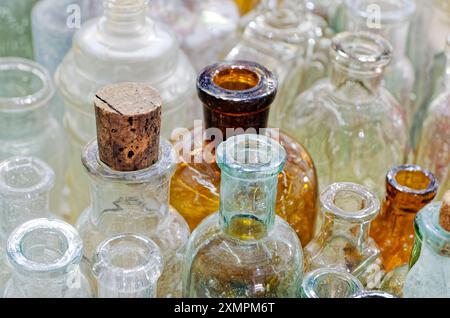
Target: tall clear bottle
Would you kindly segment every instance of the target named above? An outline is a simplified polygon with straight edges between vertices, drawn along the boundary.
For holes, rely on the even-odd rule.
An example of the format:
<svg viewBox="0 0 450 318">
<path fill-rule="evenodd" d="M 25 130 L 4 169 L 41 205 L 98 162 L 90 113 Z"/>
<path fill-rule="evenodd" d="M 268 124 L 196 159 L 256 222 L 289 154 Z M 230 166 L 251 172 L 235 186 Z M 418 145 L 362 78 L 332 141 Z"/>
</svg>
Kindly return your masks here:
<svg viewBox="0 0 450 318">
<path fill-rule="evenodd" d="M 275 73 L 279 80 L 279 94 L 273 105 L 270 120 L 271 125 L 277 127 L 284 118 L 285 109 L 299 93 L 311 86 L 315 81 L 326 76 L 328 68 L 328 50 L 329 42 L 328 38 L 329 32 L 326 22 L 320 17 L 313 14 L 306 10 L 303 0 L 288 0 L 282 1 L 262 0 L 254 17 L 247 25 L 239 41 L 226 57 L 227 60 L 247 60 L 256 62 L 261 64 Z"/>
<path fill-rule="evenodd" d="M 381 197 L 385 186 L 384 177 L 391 167 L 403 164 L 408 150 L 409 135 L 406 123 L 405 111 L 385 88 L 381 86 L 384 69 L 391 61 L 392 49 L 388 42 L 379 35 L 365 32 L 344 32 L 334 37 L 331 52 L 333 63 L 330 77 L 318 83 L 306 92 L 300 95 L 288 112 L 282 126 L 290 134 L 305 145 L 310 152 L 317 169 L 320 186 L 324 188 L 333 182 L 352 182 L 360 184 L 375 192 Z"/>
<path fill-rule="evenodd" d="M 393 47 L 391 63 L 386 68 L 384 74 L 384 87 L 388 89 L 398 102 L 406 108 L 407 114 L 408 125 L 411 126 L 417 110 L 413 93 L 413 89 L 415 81 L 415 77 L 413 65 L 406 55 L 406 51 L 410 22 L 415 12 L 416 8 L 415 1 L 411 0 L 345 0 L 347 16 L 347 29 L 357 31 L 368 31 L 379 34 L 389 41 Z M 378 15 L 378 19 L 373 18 L 375 13 Z"/>
<path fill-rule="evenodd" d="M 84 258 L 88 263 L 89 270 L 93 264 L 93 258 L 97 248 L 102 241 L 116 234 L 127 233 L 142 235 L 152 239 L 161 249 L 165 263 L 158 286 L 158 297 L 175 297 L 181 294 L 181 265 L 186 243 L 189 236 L 189 229 L 184 219 L 169 206 L 169 193 L 170 181 L 176 166 L 176 153 L 167 141 L 160 140 L 161 108 L 161 99 L 153 88 L 141 84 L 129 83 L 121 83 L 103 87 L 96 95 L 95 107 L 97 119 L 98 141 L 93 141 L 86 146 L 82 156 L 82 161 L 90 181 L 91 203 L 77 221 L 77 227 L 84 242 Z"/>
<path fill-rule="evenodd" d="M 183 297 L 237 298 L 260 297 L 298 297 L 303 271 L 303 259 L 301 245 L 295 232 L 287 223 L 275 214 L 275 200 L 278 176 L 285 161 L 286 154 L 282 146 L 269 137 L 251 134 L 245 134 L 229 138 L 217 148 L 217 161 L 222 171 L 221 186 L 221 199 L 220 210 L 203 221 L 194 231 L 189 241 L 183 268 Z"/>
<path fill-rule="evenodd" d="M 83 148 L 95 135 L 95 125 L 93 103 L 96 91 L 102 86 L 113 82 L 130 81 L 147 83 L 159 89 L 164 101 L 163 118 L 163 136 L 169 137 L 174 128 L 191 126 L 195 108 L 195 72 L 184 53 L 180 50 L 174 35 L 166 27 L 156 23 L 147 16 L 148 0 L 104 0 L 104 14 L 100 17 L 89 21 L 75 34 L 72 48 L 62 62 L 55 75 L 58 88 L 66 107 L 64 123 L 70 143 L 69 159 L 70 163 L 67 175 L 71 198 L 70 203 L 73 219 L 89 204 L 88 182 L 84 176 L 79 158 Z"/>
<path fill-rule="evenodd" d="M 377 286 L 382 277 L 380 251 L 374 240 L 369 237 L 370 224 L 380 211 L 380 203 L 375 194 L 360 185 L 349 183 L 337 183 L 329 186 L 321 193 L 321 199 L 323 223 L 319 232 L 309 244 L 304 248 L 305 258 L 305 273 L 324 267 L 335 267 L 348 272 L 358 278 L 369 289 Z"/>
<path fill-rule="evenodd" d="M 417 221 L 423 240 L 419 259 L 411 269 L 407 275 L 403 291 L 406 298 L 450 298 L 450 190 L 444 196 L 444 202 L 436 202 L 428 205 L 418 214 Z"/>
<path fill-rule="evenodd" d="M 317 178 L 313 162 L 306 149 L 287 135 L 276 129 L 266 127 L 271 105 L 277 93 L 277 80 L 274 74 L 257 63 L 241 61 L 232 61 L 214 64 L 204 69 L 199 76 L 197 84 L 199 98 L 204 106 L 204 127 L 197 127 L 185 133 L 174 145 L 179 153 L 180 162 L 178 165 L 171 184 L 171 205 L 186 219 L 192 230 L 205 218 L 219 209 L 219 200 L 221 172 L 215 158 L 216 145 L 232 135 L 243 133 L 265 134 L 272 137 L 282 144 L 287 153 L 287 160 L 283 170 L 279 175 L 276 202 L 276 213 L 288 222 L 295 230 L 304 246 L 310 241 L 314 233 L 319 203 Z"/>
<path fill-rule="evenodd" d="M 54 88 L 49 74 L 42 66 L 29 60 L 17 58 L 0 58 L 0 155 L 0 161 L 16 155 L 37 157 L 49 164 L 55 172 L 55 186 L 52 191 L 50 199 L 51 209 L 55 213 L 64 217 L 69 217 L 69 210 L 67 206 L 67 198 L 64 193 L 64 173 L 66 165 L 66 159 L 63 129 L 49 111 L 49 105 L 54 93 Z"/>
<path fill-rule="evenodd" d="M 450 188 L 450 35 L 448 39 L 447 56 L 447 62 L 444 92 L 438 96 L 431 104 L 424 118 L 422 131 L 417 148 L 417 152 L 416 163 L 432 171 L 435 175 L 441 185 L 440 192 L 437 199 L 441 199 L 445 190 Z"/>
<path fill-rule="evenodd" d="M 11 269 L 6 258 L 6 243 L 10 234 L 16 227 L 25 222 L 35 218 L 50 217 L 49 200 L 49 194 L 54 182 L 54 173 L 52 169 L 40 159 L 29 157 L 13 157 L 0 162 L 0 295 L 3 295 L 3 290 L 11 274 Z"/>
<path fill-rule="evenodd" d="M 144 236 L 131 234 L 118 234 L 104 241 L 97 249 L 92 269 L 97 281 L 97 294 L 99 298 L 152 298 L 156 297 L 157 289 L 157 282 L 161 274 L 163 267 L 163 263 L 162 252 L 156 243 Z"/>
<path fill-rule="evenodd" d="M 13 270 L 12 278 L 8 281 L 3 297 L 8 298 L 85 298 L 93 296 L 91 286 L 80 270 L 80 264 L 82 257 L 82 241 L 75 229 L 70 225 L 62 221 L 41 218 L 29 221 L 21 225 L 13 231 L 8 240 L 7 247 L 7 256 Z"/>
</svg>

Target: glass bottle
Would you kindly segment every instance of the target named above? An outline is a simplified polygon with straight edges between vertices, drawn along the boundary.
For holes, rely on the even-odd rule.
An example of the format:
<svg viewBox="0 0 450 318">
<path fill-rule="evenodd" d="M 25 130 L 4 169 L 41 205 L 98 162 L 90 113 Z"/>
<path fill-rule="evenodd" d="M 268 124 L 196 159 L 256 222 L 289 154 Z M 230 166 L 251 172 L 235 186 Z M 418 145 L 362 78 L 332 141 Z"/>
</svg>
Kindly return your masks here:
<svg viewBox="0 0 450 318">
<path fill-rule="evenodd" d="M 156 243 L 146 237 L 132 234 L 118 234 L 106 240 L 98 247 L 94 259 L 93 272 L 96 277 L 98 290 L 97 294 L 99 298 L 152 298 L 156 297 L 156 287 L 158 278 L 160 277 L 163 266 L 162 252 Z"/>
<path fill-rule="evenodd" d="M 447 65 L 447 74 L 445 82 L 446 86 L 444 92 L 437 97 L 431 104 L 424 118 L 422 131 L 419 143 L 417 149 L 416 163 L 432 171 L 441 185 L 441 191 L 436 198 L 441 199 L 445 190 L 450 188 L 450 35 L 447 51 L 448 56 Z"/>
<path fill-rule="evenodd" d="M 305 257 L 305 273 L 324 267 L 335 267 L 346 271 L 358 278 L 366 287 L 371 288 L 376 287 L 382 277 L 380 255 L 380 251 L 375 242 L 369 235 L 370 223 L 379 213 L 380 205 L 379 201 L 374 193 L 359 185 L 351 183 L 337 183 L 329 186 L 322 192 L 321 199 L 323 222 L 320 231 L 304 249 Z"/>
<path fill-rule="evenodd" d="M 42 65 L 53 75 L 57 67 L 61 62 L 71 46 L 74 33 L 89 19 L 100 14 L 101 5 L 101 1 L 95 0 L 41 0 L 33 8 L 31 15 L 32 19 L 32 30 L 34 54 L 36 61 Z"/>
<path fill-rule="evenodd" d="M 282 127 L 295 138 L 304 144 L 311 154 L 317 169 L 320 187 L 325 187 L 333 182 L 354 182 L 362 185 L 382 196 L 384 187 L 384 175 L 393 166 L 403 164 L 407 153 L 408 135 L 404 110 L 395 100 L 389 92 L 380 85 L 383 77 L 383 70 L 390 61 L 392 49 L 388 42 L 379 35 L 363 32 L 344 32 L 334 37 L 331 52 L 333 65 L 330 77 L 318 83 L 308 91 L 300 95 L 288 112 Z"/>
<path fill-rule="evenodd" d="M 55 184 L 50 197 L 51 210 L 55 213 L 64 217 L 68 217 L 69 211 L 67 204 L 67 198 L 64 193 L 65 180 L 63 175 L 65 170 L 66 162 L 64 136 L 63 129 L 49 112 L 49 103 L 54 94 L 54 88 L 49 74 L 43 67 L 34 62 L 19 58 L 0 58 L 0 106 L 0 160 L 19 155 L 37 157 L 49 164 L 55 172 Z"/>
<path fill-rule="evenodd" d="M 322 18 L 311 13 L 305 9 L 304 1 L 294 0 L 277 1 L 269 0 L 262 0 L 254 17 L 247 25 L 238 42 L 225 58 L 229 60 L 247 60 L 256 62 L 261 64 L 275 73 L 279 80 L 279 94 L 274 103 L 270 119 L 270 124 L 276 127 L 283 121 L 285 109 L 299 93 L 311 86 L 315 81 L 326 76 L 328 63 L 329 30 L 326 23 Z"/>
<path fill-rule="evenodd" d="M 414 241 L 414 220 L 417 214 L 422 208 L 433 200 L 437 193 L 438 184 L 432 173 L 418 166 L 412 165 L 393 167 L 388 173 L 386 177 L 386 195 L 380 213 L 371 225 L 370 234 L 380 248 L 383 265 L 386 272 L 390 272 L 397 267 L 408 263 L 413 245 Z"/>
<path fill-rule="evenodd" d="M 116 234 L 129 233 L 146 236 L 158 244 L 163 254 L 165 264 L 158 285 L 157 297 L 178 297 L 181 292 L 181 266 L 186 244 L 189 236 L 189 228 L 185 221 L 177 212 L 170 208 L 169 201 L 170 181 L 176 167 L 176 154 L 170 143 L 160 138 L 161 108 L 162 101 L 156 90 L 146 85 L 134 83 L 120 83 L 104 87 L 96 93 L 95 108 L 97 127 L 97 141 L 92 141 L 85 148 L 82 158 L 82 163 L 87 171 L 91 188 L 91 203 L 78 220 L 76 226 L 84 243 L 84 258 L 90 269 L 94 263 L 93 258 L 97 248 L 104 240 Z M 129 110 L 136 106 L 142 113 L 135 116 Z M 126 167 L 115 166 L 114 162 L 124 163 L 130 164 Z M 105 109 L 112 110 L 108 114 Z"/>
<path fill-rule="evenodd" d="M 33 57 L 33 52 L 31 32 L 31 28 L 30 13 L 34 4 L 38 1 L 36 0 L 18 0 L 10 1 L 6 0 L 1 2 L 0 11 L 0 57 L 10 56 L 14 56 L 32 59 Z"/>
<path fill-rule="evenodd" d="M 199 71 L 206 66 L 222 59 L 223 55 L 233 46 L 236 39 L 236 33 L 239 21 L 239 11 L 233 0 L 154 0 L 149 2 L 150 8 L 150 15 L 155 19 L 160 20 L 170 26 L 175 32 L 182 48 L 186 53 L 196 70 Z"/>
<path fill-rule="evenodd" d="M 104 0 L 104 14 L 100 17 L 89 21 L 75 34 L 72 47 L 57 70 L 55 76 L 59 92 L 63 99 L 66 107 L 64 123 L 70 143 L 70 151 L 68 156 L 70 161 L 67 176 L 70 193 L 70 205 L 74 221 L 77 215 L 89 204 L 88 183 L 79 160 L 83 148 L 95 135 L 95 120 L 92 106 L 96 91 L 105 84 L 125 81 L 144 82 L 156 87 L 164 100 L 163 115 L 163 135 L 168 138 L 174 128 L 191 126 L 195 110 L 195 72 L 184 53 L 178 47 L 177 41 L 170 30 L 147 17 L 148 0 Z"/>
<path fill-rule="evenodd" d="M 447 223 L 449 219 L 450 201 L 450 192 L 447 192 L 444 202 L 438 202 L 432 203 L 425 207 L 417 216 L 417 222 L 423 237 L 423 241 L 419 259 L 411 269 L 407 275 L 403 291 L 406 298 L 450 298 L 450 232 L 441 225 L 439 221 L 441 213 L 447 213 Z"/>
<path fill-rule="evenodd" d="M 363 287 L 360 281 L 355 277 L 345 271 L 333 268 L 321 268 L 308 273 L 305 277 L 302 284 L 301 293 L 301 298 L 348 298 L 358 292 L 363 290 Z"/>
<path fill-rule="evenodd" d="M 414 68 L 410 60 L 406 55 L 406 49 L 410 22 L 415 12 L 416 8 L 415 1 L 411 0 L 346 0 L 347 24 L 347 29 L 357 31 L 370 31 L 381 35 L 391 43 L 393 47 L 391 63 L 386 68 L 384 74 L 384 87 L 388 89 L 398 102 L 406 107 L 408 125 L 412 125 L 413 119 L 417 110 L 413 95 L 413 88 L 415 80 Z M 377 20 L 372 16 L 377 13 Z"/>
<path fill-rule="evenodd" d="M 80 264 L 82 256 L 82 241 L 74 228 L 63 221 L 42 218 L 29 221 L 16 228 L 8 239 L 7 250 L 8 259 L 13 269 L 13 274 L 7 285 L 3 296 L 7 298 L 85 298 L 93 296 L 91 286 L 80 270 Z"/>
<path fill-rule="evenodd" d="M 42 217 L 50 217 L 49 206 L 49 193 L 54 183 L 54 172 L 49 166 L 39 159 L 30 157 L 13 157 L 0 162 L 0 295 L 3 295 L 3 290 L 11 274 L 11 270 L 6 258 L 5 250 L 7 240 L 10 234 L 16 227 L 25 222 L 32 219 Z"/>
<path fill-rule="evenodd" d="M 180 159 L 171 184 L 171 204 L 186 220 L 192 230 L 206 217 L 219 209 L 220 178 L 221 173 L 213 155 L 218 143 L 233 134 L 244 133 L 258 133 L 270 135 L 284 146 L 288 155 L 283 171 L 279 174 L 276 202 L 276 213 L 283 218 L 295 229 L 303 244 L 307 244 L 313 236 L 318 208 L 318 190 L 317 179 L 313 162 L 305 149 L 285 134 L 274 129 L 266 129 L 269 111 L 277 90 L 277 81 L 274 74 L 262 66 L 253 62 L 234 61 L 215 64 L 208 67 L 199 75 L 197 86 L 200 99 L 204 106 L 205 130 L 199 127 L 185 133 L 175 144 Z"/>
<path fill-rule="evenodd" d="M 276 297 L 298 297 L 303 271 L 303 260 L 300 242 L 294 230 L 283 220 L 274 214 L 277 182 L 285 160 L 286 154 L 282 146 L 272 139 L 266 136 L 251 134 L 243 134 L 228 139 L 219 145 L 217 151 L 217 162 L 222 171 L 221 186 L 221 200 L 219 212 L 212 215 L 203 221 L 194 231 L 189 241 L 183 268 L 183 296 L 192 298 L 203 297 L 219 298 Z"/>
</svg>

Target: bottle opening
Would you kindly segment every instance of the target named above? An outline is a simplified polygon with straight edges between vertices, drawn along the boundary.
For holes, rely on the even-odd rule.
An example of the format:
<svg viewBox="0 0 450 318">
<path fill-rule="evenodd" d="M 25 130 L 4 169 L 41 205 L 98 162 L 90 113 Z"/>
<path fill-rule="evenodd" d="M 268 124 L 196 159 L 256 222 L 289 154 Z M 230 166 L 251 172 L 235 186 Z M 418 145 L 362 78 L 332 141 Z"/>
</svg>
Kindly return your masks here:
<svg viewBox="0 0 450 318">
<path fill-rule="evenodd" d="M 238 91 L 243 91 L 251 89 L 255 87 L 259 84 L 260 80 L 259 76 L 254 72 L 250 70 L 241 68 L 234 68 L 230 67 L 230 68 L 221 69 L 213 78 L 213 83 L 222 88 L 227 90 Z"/>
<path fill-rule="evenodd" d="M 304 286 L 305 291 L 311 296 L 315 298 L 348 298 L 363 288 L 360 282 L 356 278 L 345 272 L 342 272 L 338 270 L 326 269 L 320 269 L 310 274 L 311 276 L 306 279 L 306 286 Z M 311 285 L 307 284 L 309 279 L 312 279 Z M 309 293 L 307 289 L 311 289 Z"/>
<path fill-rule="evenodd" d="M 421 171 L 400 171 L 396 174 L 395 178 L 398 184 L 404 187 L 414 190 L 426 190 L 430 184 L 431 182 L 430 178 Z"/>
<path fill-rule="evenodd" d="M 365 198 L 358 193 L 354 191 L 346 190 L 342 190 L 336 194 L 333 201 L 336 207 L 344 211 L 349 213 L 358 212 L 365 209 L 367 205 Z"/>
<path fill-rule="evenodd" d="M 111 240 L 108 244 L 104 245 L 104 249 L 102 253 L 106 258 L 105 262 L 109 262 L 111 266 L 127 270 L 139 269 L 148 265 L 151 260 L 151 255 L 154 254 L 153 245 L 149 245 L 146 240 L 141 239 L 135 236 L 125 236 L 119 239 Z"/>
<path fill-rule="evenodd" d="M 21 249 L 24 256 L 27 259 L 31 262 L 43 265 L 53 264 L 63 257 L 67 251 L 68 247 L 68 243 L 66 237 L 60 232 L 56 230 L 43 228 L 38 228 L 25 235 L 21 242 Z"/>
<path fill-rule="evenodd" d="M 388 172 L 387 177 L 388 189 L 393 188 L 402 193 L 412 194 L 417 195 L 426 195 L 430 194 L 434 195 L 429 199 L 432 200 L 437 192 L 438 184 L 434 176 L 430 171 L 423 169 L 419 166 L 415 165 L 403 165 L 401 166 L 395 167 Z"/>
</svg>

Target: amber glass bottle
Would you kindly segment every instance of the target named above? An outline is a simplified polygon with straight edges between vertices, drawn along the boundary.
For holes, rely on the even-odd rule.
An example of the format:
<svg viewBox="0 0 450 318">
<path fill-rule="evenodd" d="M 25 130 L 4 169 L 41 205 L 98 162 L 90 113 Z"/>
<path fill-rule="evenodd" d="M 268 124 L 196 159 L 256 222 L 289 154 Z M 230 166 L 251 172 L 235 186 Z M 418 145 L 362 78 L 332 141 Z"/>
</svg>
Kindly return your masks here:
<svg viewBox="0 0 450 318">
<path fill-rule="evenodd" d="M 409 260 L 414 241 L 414 220 L 418 212 L 425 206 L 433 200 L 437 193 L 438 185 L 436 180 L 432 173 L 415 165 L 405 165 L 393 168 L 388 173 L 386 179 L 386 196 L 380 213 L 377 218 L 373 221 L 371 226 L 370 235 L 377 243 L 381 251 L 382 261 L 386 272 L 390 272 L 397 267 L 406 264 Z"/>
<path fill-rule="evenodd" d="M 219 202 L 220 170 L 215 161 L 215 146 L 226 137 L 241 133 L 259 133 L 268 134 L 284 146 L 287 153 L 287 161 L 283 171 L 279 174 L 276 207 L 276 212 L 294 228 L 304 247 L 312 237 L 316 219 L 318 204 L 318 189 L 316 173 L 311 158 L 305 149 L 291 138 L 275 129 L 266 129 L 271 104 L 275 97 L 277 89 L 277 81 L 275 75 L 257 63 L 241 61 L 232 61 L 212 65 L 204 69 L 198 77 L 197 85 L 198 95 L 204 106 L 204 130 L 195 128 L 181 136 L 178 141 L 174 141 L 176 149 L 180 155 L 180 163 L 171 182 L 170 203 L 187 221 L 192 230 L 206 217 L 219 210 Z"/>
</svg>

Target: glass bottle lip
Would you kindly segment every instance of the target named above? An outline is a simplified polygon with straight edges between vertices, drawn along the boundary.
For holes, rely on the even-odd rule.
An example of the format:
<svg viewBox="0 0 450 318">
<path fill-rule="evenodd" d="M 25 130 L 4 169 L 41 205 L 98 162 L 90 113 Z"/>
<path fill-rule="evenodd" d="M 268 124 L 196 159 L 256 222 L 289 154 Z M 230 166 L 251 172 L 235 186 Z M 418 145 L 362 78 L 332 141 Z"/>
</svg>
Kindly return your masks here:
<svg viewBox="0 0 450 318">
<path fill-rule="evenodd" d="M 379 19 L 382 24 L 395 24 L 400 23 L 406 21 L 411 18 L 416 11 L 416 3 L 412 0 L 379 0 L 375 2 L 372 0 L 345 0 L 345 4 L 348 10 L 354 15 L 366 20 L 371 18 L 374 13 L 373 11 L 369 10 L 369 6 L 372 5 L 376 6 L 380 9 L 379 13 L 380 13 Z"/>
<path fill-rule="evenodd" d="M 244 102 L 252 104 L 259 100 L 263 100 L 269 104 L 274 100 L 277 91 L 278 81 L 276 75 L 265 67 L 255 62 L 240 60 L 226 61 L 210 65 L 204 68 L 200 73 L 197 79 L 197 88 L 199 97 L 203 103 L 213 107 L 215 102 L 240 103 Z M 214 80 L 220 73 L 233 70 L 238 71 L 245 71 L 254 76 L 258 77 L 256 85 L 248 89 L 240 90 L 234 90 L 225 88 L 218 85 Z M 268 97 L 271 101 L 267 102 Z"/>
<path fill-rule="evenodd" d="M 381 291 L 361 291 L 352 296 L 352 298 L 385 298 L 392 299 L 399 298 L 398 296 L 391 294 L 387 292 Z"/>
<path fill-rule="evenodd" d="M 80 237 L 75 228 L 65 222 L 55 219 L 40 218 L 29 221 L 21 225 L 12 232 L 7 243 L 7 253 L 9 261 L 16 270 L 22 273 L 48 274 L 59 275 L 71 272 L 81 261 L 83 245 Z M 65 246 L 65 250 L 61 252 L 61 256 L 50 262 L 41 262 L 33 260 L 24 255 L 24 244 L 28 236 L 40 232 L 47 233 L 52 232 L 60 236 Z"/>
<path fill-rule="evenodd" d="M 153 241 L 141 235 L 137 235 L 129 233 L 123 233 L 111 237 L 102 242 L 98 247 L 94 259 L 92 269 L 94 274 L 98 280 L 103 282 L 113 289 L 117 290 L 126 291 L 130 289 L 143 289 L 157 282 L 162 272 L 164 263 L 162 253 L 158 245 Z M 141 252 L 141 259 L 138 260 L 139 264 L 128 266 L 122 266 L 116 263 L 114 258 L 124 256 L 119 253 L 130 251 Z"/>
<path fill-rule="evenodd" d="M 350 296 L 364 289 L 361 282 L 354 276 L 350 274 L 346 271 L 341 269 L 335 268 L 327 267 L 325 268 L 321 268 L 308 273 L 305 277 L 302 283 L 302 290 L 308 298 L 321 298 L 316 291 L 319 283 L 328 277 L 341 281 L 346 283 L 348 288 L 350 292 L 349 296 Z"/>
<path fill-rule="evenodd" d="M 409 165 L 402 165 L 392 168 L 388 173 L 386 177 L 387 183 L 393 187 L 400 192 L 418 196 L 426 196 L 437 192 L 439 185 L 434 175 L 430 171 L 423 168 L 417 165 L 407 164 Z M 422 173 L 430 181 L 426 188 L 420 189 L 414 189 L 404 185 L 401 185 L 396 178 L 399 173 L 404 171 L 411 172 L 415 172 Z"/>
<path fill-rule="evenodd" d="M 360 222 L 367 222 L 372 220 L 376 217 L 380 210 L 380 201 L 374 193 L 362 186 L 354 183 L 348 183 L 344 182 L 342 183 L 334 183 L 327 187 L 321 194 L 321 203 L 326 213 L 331 213 L 336 217 L 347 221 Z M 341 208 L 336 205 L 335 200 L 339 193 L 349 192 L 357 195 L 364 203 L 363 208 L 355 211 L 348 211 Z"/>
<path fill-rule="evenodd" d="M 49 166 L 43 161 L 37 158 L 21 156 L 15 156 L 0 162 L 0 195 L 7 197 L 17 197 L 22 198 L 25 194 L 29 199 L 47 193 L 51 190 L 54 184 L 55 174 L 51 167 Z M 32 171 L 35 175 L 37 180 L 31 184 L 23 186 L 15 185 L 11 184 L 7 177 L 7 174 L 19 173 L 20 169 L 28 169 L 22 173 L 24 174 L 28 174 L 30 179 Z"/>
<path fill-rule="evenodd" d="M 11 57 L 6 57 L 4 58 L 0 58 L 0 73 L 7 71 L 14 71 L 21 72 L 30 79 L 34 78 L 40 81 L 40 87 L 36 91 L 20 96 L 4 97 L 0 96 L 0 112 L 11 113 L 17 113 L 29 111 L 46 105 L 50 101 L 54 94 L 54 87 L 49 73 L 43 66 L 33 61 L 21 58 Z"/>
<path fill-rule="evenodd" d="M 437 250 L 442 251 L 442 247 L 450 253 L 450 232 L 448 232 L 441 227 L 439 222 L 440 210 L 443 202 L 434 202 L 429 204 L 424 208 L 420 211 L 416 217 L 416 224 L 418 224 L 423 240 L 429 243 Z"/>
<path fill-rule="evenodd" d="M 222 171 L 227 174 L 237 178 L 265 178 L 277 175 L 282 171 L 286 158 L 286 151 L 281 145 L 271 138 L 263 135 L 253 134 L 242 134 L 230 138 L 219 144 L 216 154 L 217 159 L 217 163 Z"/>
<path fill-rule="evenodd" d="M 92 176 L 112 182 L 140 183 L 147 182 L 159 176 L 173 172 L 177 162 L 176 154 L 173 147 L 168 141 L 161 139 L 159 149 L 159 160 L 148 168 L 135 171 L 117 171 L 112 169 L 102 162 L 99 157 L 97 140 L 93 139 L 84 149 L 82 157 L 82 162 L 89 173 Z"/>
<path fill-rule="evenodd" d="M 353 72 L 360 75 L 371 75 L 375 72 L 377 74 L 381 74 L 384 68 L 391 62 L 393 50 L 392 45 L 380 35 L 363 31 L 357 31 L 355 32 L 343 32 L 338 34 L 332 39 L 331 50 L 331 54 L 335 64 L 342 68 L 349 69 Z"/>
</svg>

